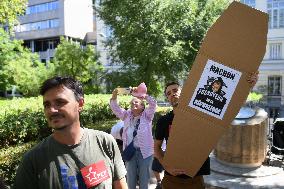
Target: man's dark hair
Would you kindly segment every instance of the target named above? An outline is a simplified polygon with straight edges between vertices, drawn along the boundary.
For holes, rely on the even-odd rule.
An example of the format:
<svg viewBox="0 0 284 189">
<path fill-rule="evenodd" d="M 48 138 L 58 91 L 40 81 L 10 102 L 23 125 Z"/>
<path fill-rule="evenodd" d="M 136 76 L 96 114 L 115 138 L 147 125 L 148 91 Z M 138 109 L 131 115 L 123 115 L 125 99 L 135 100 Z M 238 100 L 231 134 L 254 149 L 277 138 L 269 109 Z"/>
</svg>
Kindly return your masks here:
<svg viewBox="0 0 284 189">
<path fill-rule="evenodd" d="M 180 88 L 180 84 L 179 83 L 175 81 L 172 81 L 168 83 L 165 85 L 164 92 L 165 96 L 166 94 L 166 90 L 168 86 L 174 85 L 178 85 Z"/>
<path fill-rule="evenodd" d="M 47 80 L 43 82 L 42 86 L 40 88 L 40 94 L 43 95 L 49 90 L 53 88 L 55 88 L 59 86 L 64 86 L 69 89 L 73 91 L 76 100 L 79 101 L 80 98 L 84 98 L 83 88 L 81 83 L 70 77 L 66 77 L 56 76 L 55 77 L 48 79 Z"/>
</svg>

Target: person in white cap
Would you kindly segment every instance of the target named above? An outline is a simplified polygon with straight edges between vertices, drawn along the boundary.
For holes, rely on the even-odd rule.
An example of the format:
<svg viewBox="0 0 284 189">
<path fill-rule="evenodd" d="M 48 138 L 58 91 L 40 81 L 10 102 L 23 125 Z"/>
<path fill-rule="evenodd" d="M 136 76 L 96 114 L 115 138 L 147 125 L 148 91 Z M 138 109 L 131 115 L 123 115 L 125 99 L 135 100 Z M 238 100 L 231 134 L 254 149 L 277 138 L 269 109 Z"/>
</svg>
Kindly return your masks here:
<svg viewBox="0 0 284 189">
<path fill-rule="evenodd" d="M 122 144 L 123 146 L 122 135 L 123 131 L 124 123 L 123 121 L 120 121 L 116 123 L 111 129 L 111 130 L 110 134 L 115 138 L 119 148 L 122 153 Z"/>
</svg>

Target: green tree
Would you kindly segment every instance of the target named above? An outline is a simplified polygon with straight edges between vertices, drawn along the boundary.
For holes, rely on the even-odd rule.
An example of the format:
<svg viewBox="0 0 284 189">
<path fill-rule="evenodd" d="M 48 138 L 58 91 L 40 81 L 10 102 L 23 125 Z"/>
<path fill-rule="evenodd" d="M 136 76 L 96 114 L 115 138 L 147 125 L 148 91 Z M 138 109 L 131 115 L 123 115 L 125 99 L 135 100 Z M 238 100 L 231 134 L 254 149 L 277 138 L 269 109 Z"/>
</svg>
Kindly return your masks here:
<svg viewBox="0 0 284 189">
<path fill-rule="evenodd" d="M 31 53 L 29 49 L 22 47 L 22 41 L 20 40 L 11 39 L 9 34 L 0 27 L 0 91 L 4 92 L 5 91 L 11 89 L 12 85 L 15 85 L 19 91 L 20 91 L 26 96 L 38 96 L 38 91 L 39 85 L 52 74 L 53 70 L 51 65 L 50 69 L 46 69 L 44 64 L 40 63 L 38 55 Z"/>
<path fill-rule="evenodd" d="M 194 60 L 202 40 L 207 30 L 219 16 L 228 4 L 228 0 L 138 0 L 103 0 L 97 10 L 100 16 L 113 30 L 113 36 L 105 44 L 110 47 L 112 56 L 115 62 L 123 65 L 121 69 L 126 70 L 119 75 L 127 75 L 132 76 L 132 84 L 136 85 L 143 80 L 153 92 L 157 94 L 160 88 L 159 83 L 165 81 L 181 79 L 185 78 Z"/>
<path fill-rule="evenodd" d="M 18 16 L 24 13 L 26 8 L 27 2 L 27 0 L 1 0 L 0 3 L 0 25 L 7 25 L 11 27 L 16 23 L 17 19 Z"/>
<path fill-rule="evenodd" d="M 94 46 L 90 45 L 83 46 L 77 42 L 69 41 L 61 37 L 61 41 L 56 50 L 54 59 L 55 69 L 56 74 L 66 76 L 71 76 L 82 82 L 84 84 L 86 93 L 92 93 L 90 92 L 96 93 L 100 92 L 101 88 L 100 82 L 101 80 L 100 74 L 102 73 L 103 69 L 102 65 L 97 61 L 98 57 L 95 51 Z"/>
<path fill-rule="evenodd" d="M 10 89 L 13 84 L 26 96 L 34 96 L 38 95 L 38 88 L 41 82 L 49 76 L 52 72 L 52 65 L 51 69 L 47 70 L 44 65 L 39 62 L 37 54 L 33 54 L 27 49 L 22 46 L 22 41 L 13 39 L 10 38 L 12 37 L 8 34 L 12 34 L 13 28 L 17 21 L 17 17 L 25 12 L 27 0 L 0 0 L 0 25 L 9 27 L 8 33 L 1 28 L 0 29 L 0 91 L 4 92 Z"/>
<path fill-rule="evenodd" d="M 39 58 L 37 54 L 32 54 L 29 50 L 25 50 L 19 58 L 21 58 L 21 59 L 10 62 L 9 65 L 6 70 L 13 76 L 14 85 L 16 85 L 23 95 L 27 97 L 36 96 L 40 95 L 39 94 L 39 89 L 42 83 L 47 79 L 51 77 L 54 73 L 54 68 L 52 64 L 47 68 L 44 64 L 39 61 Z"/>
</svg>

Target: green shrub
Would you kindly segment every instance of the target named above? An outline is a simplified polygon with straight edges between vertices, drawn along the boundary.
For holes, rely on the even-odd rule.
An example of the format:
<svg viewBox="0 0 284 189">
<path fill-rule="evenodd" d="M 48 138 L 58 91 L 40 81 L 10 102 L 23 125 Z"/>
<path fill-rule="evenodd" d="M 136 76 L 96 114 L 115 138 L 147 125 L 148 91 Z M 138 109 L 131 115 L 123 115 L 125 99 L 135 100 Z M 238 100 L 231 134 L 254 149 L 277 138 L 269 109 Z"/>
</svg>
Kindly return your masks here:
<svg viewBox="0 0 284 189">
<path fill-rule="evenodd" d="M 24 153 L 28 151 L 31 148 L 37 143 L 36 141 L 32 141 L 25 144 L 22 144 L 17 146 L 2 148 L 0 151 L 0 177 L 3 178 L 6 184 L 10 185 L 13 183 L 15 175 L 16 175 L 16 171 Z"/>
<path fill-rule="evenodd" d="M 0 100 L 1 109 L 0 110 L 0 148 L 6 146 L 20 144 L 39 139 L 40 140 L 47 136 L 51 133 L 51 129 L 47 127 L 47 123 L 43 112 L 42 103 L 42 97 L 38 97 L 36 98 L 24 98 L 9 100 Z M 109 104 L 110 95 L 103 95 L 85 95 L 85 104 L 84 109 L 81 113 L 80 119 L 83 126 L 91 125 L 97 122 L 111 119 L 115 119 L 115 116 L 110 109 Z M 119 98 L 121 106 L 125 108 L 129 107 L 130 96 L 123 96 Z M 162 112 L 167 110 L 169 108 L 159 108 Z"/>
<path fill-rule="evenodd" d="M 98 122 L 85 126 L 88 128 L 98 130 L 103 131 L 107 133 L 110 133 L 112 126 L 118 122 L 120 120 L 116 119 L 109 119 L 111 120 L 99 121 Z"/>
<path fill-rule="evenodd" d="M 263 98 L 263 94 L 262 94 L 255 92 L 250 92 L 248 96 L 246 101 L 249 102 L 258 102 Z"/>
<path fill-rule="evenodd" d="M 0 112 L 0 147 L 11 145 L 19 144 L 34 140 L 43 138 L 50 134 L 51 130 L 47 127 L 47 123 L 43 112 L 42 103 L 42 97 L 35 98 L 22 98 L 10 100 L 0 100 L 1 107 Z M 84 112 L 83 110 L 80 117 L 82 125 L 89 125 L 102 120 L 111 119 L 115 118 L 111 111 L 109 107 L 109 103 L 110 95 L 85 95 L 85 101 Z M 130 96 L 120 97 L 121 106 L 126 108 L 129 104 Z"/>
</svg>

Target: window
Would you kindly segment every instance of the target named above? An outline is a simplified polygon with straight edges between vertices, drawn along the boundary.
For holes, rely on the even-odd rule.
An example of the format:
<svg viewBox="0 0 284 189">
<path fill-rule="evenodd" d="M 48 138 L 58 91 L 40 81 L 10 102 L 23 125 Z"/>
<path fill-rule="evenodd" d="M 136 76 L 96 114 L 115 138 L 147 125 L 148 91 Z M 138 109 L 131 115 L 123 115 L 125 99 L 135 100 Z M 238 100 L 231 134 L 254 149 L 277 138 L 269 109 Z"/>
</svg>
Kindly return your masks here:
<svg viewBox="0 0 284 189">
<path fill-rule="evenodd" d="M 271 76 L 269 77 L 268 78 L 268 95 L 271 96 L 280 96 L 281 94 L 282 87 L 281 84 L 281 80 L 282 80 L 281 76 Z"/>
<path fill-rule="evenodd" d="M 42 51 L 47 51 L 48 49 L 48 41 L 42 41 Z"/>
<path fill-rule="evenodd" d="M 52 64 L 54 61 L 54 57 L 50 57 L 49 60 Z"/>
<path fill-rule="evenodd" d="M 58 7 L 59 4 L 58 1 L 53 2 L 49 3 L 49 10 L 53 10 L 58 9 L 59 5 Z"/>
<path fill-rule="evenodd" d="M 31 49 L 31 41 L 24 41 L 23 46 L 27 48 Z"/>
<path fill-rule="evenodd" d="M 40 52 L 47 51 L 48 47 L 48 42 L 44 40 L 39 40 L 41 41 L 36 41 L 35 44 L 35 52 Z"/>
<path fill-rule="evenodd" d="M 49 28 L 54 28 L 59 26 L 59 20 L 57 19 L 52 19 L 54 20 L 49 20 Z"/>
<path fill-rule="evenodd" d="M 282 59 L 282 44 L 280 43 L 271 43 L 269 46 L 269 58 L 272 60 Z"/>
<path fill-rule="evenodd" d="M 45 29 L 49 28 L 48 22 L 46 21 L 44 21 L 40 23 L 41 26 L 40 27 L 41 29 Z"/>
<path fill-rule="evenodd" d="M 48 44 L 48 48 L 50 49 L 54 49 L 54 41 L 49 41 Z"/>
<path fill-rule="evenodd" d="M 17 31 L 15 32 L 23 32 L 35 30 L 41 30 L 46 29 L 59 27 L 59 19 L 51 19 L 53 20 L 48 20 L 37 22 L 24 24 L 16 26 L 15 30 Z"/>
<path fill-rule="evenodd" d="M 249 6 L 254 7 L 255 7 L 255 0 L 241 0 L 240 2 Z"/>
<path fill-rule="evenodd" d="M 29 14 L 34 14 L 38 13 L 45 12 L 58 9 L 59 5 L 58 1 L 54 1 L 52 2 L 44 3 L 42 4 L 34 5 L 27 7 L 26 12 L 27 16 Z"/>
<path fill-rule="evenodd" d="M 40 41 L 35 41 L 35 52 L 39 52 L 42 51 L 42 42 Z"/>
<path fill-rule="evenodd" d="M 37 40 L 35 41 L 34 48 L 35 48 L 35 52 L 40 52 L 47 51 L 49 49 L 55 49 L 59 43 L 59 38 L 53 38 L 53 39 Z"/>
<path fill-rule="evenodd" d="M 269 28 L 284 28 L 284 0 L 268 0 L 267 3 L 267 12 L 269 15 Z"/>
</svg>

